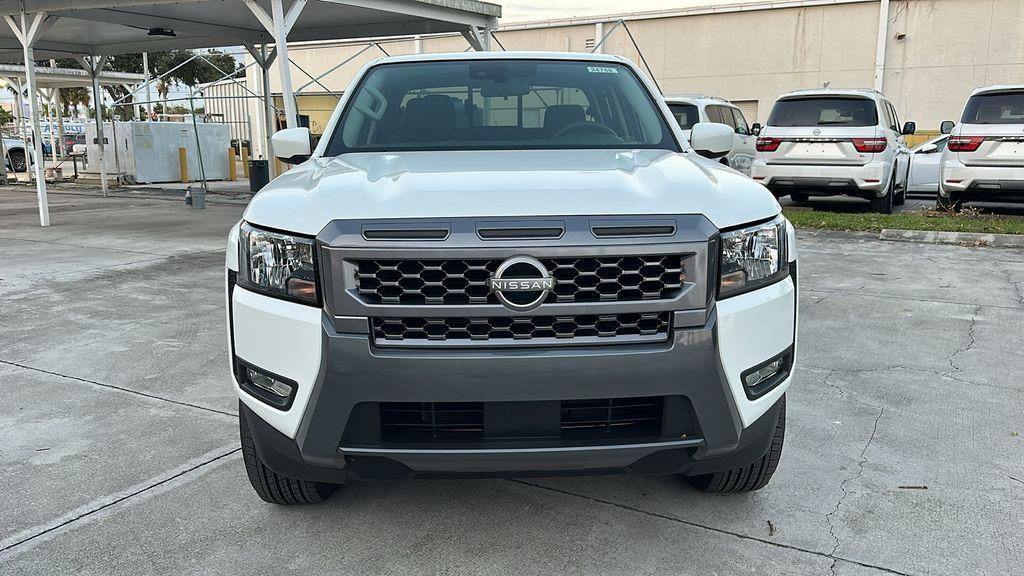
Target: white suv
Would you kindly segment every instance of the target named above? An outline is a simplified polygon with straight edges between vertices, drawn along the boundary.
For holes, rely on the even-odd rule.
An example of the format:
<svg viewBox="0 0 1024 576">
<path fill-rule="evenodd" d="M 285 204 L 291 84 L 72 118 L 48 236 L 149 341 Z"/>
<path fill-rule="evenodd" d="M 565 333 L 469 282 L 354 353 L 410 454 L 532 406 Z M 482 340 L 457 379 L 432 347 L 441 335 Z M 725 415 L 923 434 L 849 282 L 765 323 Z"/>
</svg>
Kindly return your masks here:
<svg viewBox="0 0 1024 576">
<path fill-rule="evenodd" d="M 274 153 L 295 166 L 257 193 L 228 238 L 226 282 L 232 382 L 240 399 L 240 428 L 245 467 L 255 492 L 270 503 L 293 504 L 321 501 L 343 483 L 360 480 L 447 476 L 515 476 L 620 471 L 681 474 L 708 492 L 743 492 L 764 487 L 779 464 L 785 430 L 786 396 L 796 355 L 797 261 L 794 230 L 768 190 L 713 159 L 730 151 L 733 132 L 715 122 L 695 125 L 689 144 L 654 87 L 631 62 L 612 55 L 514 52 L 403 55 L 370 62 L 355 76 L 314 150 L 305 127 L 275 133 Z"/>
<path fill-rule="evenodd" d="M 968 99 L 958 125 L 950 121 L 942 122 L 942 132 L 950 134 L 947 146 L 940 162 L 940 183 L 938 201 L 940 207 L 958 207 L 962 202 L 976 200 L 1024 201 L 1024 85 L 1002 85 L 976 89 Z"/>
<path fill-rule="evenodd" d="M 900 174 L 897 165 L 906 165 L 897 158 L 910 154 L 903 137 L 916 131 L 913 121 L 901 126 L 895 108 L 882 93 L 866 89 L 816 89 L 791 92 L 780 97 L 775 103 L 766 126 L 761 129 L 757 141 L 757 155 L 752 168 L 752 177 L 765 185 L 777 196 L 790 195 L 794 201 L 806 201 L 809 196 L 848 195 L 870 199 L 872 211 L 891 214 L 893 206 L 905 203 L 905 173 Z"/>
<path fill-rule="evenodd" d="M 697 95 L 665 96 L 665 101 L 688 139 L 693 125 L 699 122 L 711 122 L 724 124 L 733 129 L 735 134 L 733 148 L 727 156 L 721 159 L 721 162 L 749 176 L 751 172 L 751 166 L 755 156 L 755 135 L 740 109 L 727 100 L 711 96 Z"/>
</svg>

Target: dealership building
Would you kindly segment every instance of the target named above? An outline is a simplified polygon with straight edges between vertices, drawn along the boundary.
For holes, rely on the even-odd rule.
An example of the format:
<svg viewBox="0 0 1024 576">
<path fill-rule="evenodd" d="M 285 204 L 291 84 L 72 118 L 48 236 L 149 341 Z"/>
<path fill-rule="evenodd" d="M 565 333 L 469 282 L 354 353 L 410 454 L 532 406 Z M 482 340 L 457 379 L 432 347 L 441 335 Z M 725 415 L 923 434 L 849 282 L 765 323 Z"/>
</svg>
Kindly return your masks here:
<svg viewBox="0 0 1024 576">
<path fill-rule="evenodd" d="M 741 106 L 749 122 L 765 122 L 776 97 L 791 90 L 820 87 L 860 87 L 880 89 L 891 99 L 903 119 L 916 121 L 920 131 L 937 131 L 941 120 L 956 119 L 969 93 L 976 87 L 992 84 L 1024 83 L 1024 0 L 793 0 L 760 2 L 531 22 L 499 23 L 490 46 L 495 50 L 595 51 L 625 56 L 650 72 L 665 95 L 701 93 L 723 97 Z M 384 55 L 465 51 L 470 45 L 460 34 L 288 45 L 299 113 L 315 135 L 321 133 L 341 93 L 363 63 Z M 258 119 L 263 105 L 255 98 L 233 113 Z M 250 66 L 246 82 L 251 93 L 260 93 L 260 68 Z M 259 121 L 250 124 L 256 153 L 261 155 Z M 279 75 L 274 71 L 269 76 L 273 93 Z M 277 109 L 283 109 L 279 92 L 274 94 Z M 242 124 L 247 118 L 228 119 Z"/>
</svg>

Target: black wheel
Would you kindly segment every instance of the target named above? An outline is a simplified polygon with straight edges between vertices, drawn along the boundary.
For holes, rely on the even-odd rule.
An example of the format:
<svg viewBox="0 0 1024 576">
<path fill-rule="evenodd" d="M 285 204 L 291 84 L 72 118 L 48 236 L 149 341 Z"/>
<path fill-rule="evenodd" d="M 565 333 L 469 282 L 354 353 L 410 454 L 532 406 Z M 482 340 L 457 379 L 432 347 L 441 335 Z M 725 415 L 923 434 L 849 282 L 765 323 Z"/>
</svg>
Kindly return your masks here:
<svg viewBox="0 0 1024 576">
<path fill-rule="evenodd" d="M 807 202 L 809 198 L 807 194 L 799 193 L 790 193 L 790 197 L 793 202 L 802 203 Z"/>
<path fill-rule="evenodd" d="M 754 491 L 762 488 L 767 485 L 776 470 L 782 453 L 785 433 L 786 405 L 784 396 L 773 433 L 772 440 L 768 450 L 762 457 L 749 465 L 720 472 L 690 477 L 687 478 L 695 487 L 706 492 L 737 493 Z"/>
<path fill-rule="evenodd" d="M 936 208 L 940 210 L 956 212 L 960 210 L 963 202 L 961 194 L 956 192 L 949 192 L 949 196 L 945 197 L 941 193 L 936 196 Z"/>
<path fill-rule="evenodd" d="M 25 152 L 19 150 L 9 152 L 10 163 L 14 172 L 27 172 L 27 167 Z"/>
<path fill-rule="evenodd" d="M 895 176 L 893 175 L 884 195 L 880 197 L 873 195 L 870 200 L 871 204 L 871 211 L 883 214 L 892 214 L 893 210 L 895 191 Z"/>
<path fill-rule="evenodd" d="M 334 484 L 293 479 L 279 475 L 264 465 L 259 457 L 245 416 L 245 412 L 240 402 L 239 413 L 240 436 L 244 463 L 248 477 L 252 486 L 261 499 L 269 503 L 283 505 L 311 504 L 322 502 L 331 496 L 340 486 Z"/>
</svg>

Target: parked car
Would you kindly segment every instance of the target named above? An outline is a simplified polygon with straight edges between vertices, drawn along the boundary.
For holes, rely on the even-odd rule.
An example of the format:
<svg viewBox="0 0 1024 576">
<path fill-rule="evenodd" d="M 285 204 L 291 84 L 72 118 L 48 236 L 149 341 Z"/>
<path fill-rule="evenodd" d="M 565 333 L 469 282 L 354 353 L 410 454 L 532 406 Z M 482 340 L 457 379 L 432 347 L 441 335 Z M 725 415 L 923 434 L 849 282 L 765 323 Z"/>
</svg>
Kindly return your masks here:
<svg viewBox="0 0 1024 576">
<path fill-rule="evenodd" d="M 1024 202 L 1024 85 L 996 85 L 975 90 L 967 100 L 958 125 L 951 121 L 942 122 L 942 132 L 949 134 L 948 146 L 941 156 L 939 193 L 936 203 L 941 207 L 957 209 L 963 202 L 979 200 Z"/>
<path fill-rule="evenodd" d="M 12 138 L 4 138 L 4 144 L 6 148 L 7 154 L 5 161 L 7 169 L 17 172 L 24 172 L 28 170 L 25 151 L 28 148 L 23 140 Z M 35 158 L 34 152 L 31 158 Z"/>
<path fill-rule="evenodd" d="M 701 95 L 666 96 L 665 100 L 673 114 L 688 139 L 693 125 L 699 122 L 713 122 L 727 125 L 734 130 L 734 145 L 730 152 L 721 162 L 749 176 L 751 167 L 755 154 L 755 136 L 740 109 L 725 99 Z"/>
<path fill-rule="evenodd" d="M 734 131 L 715 123 L 697 123 L 688 142 L 652 83 L 625 58 L 609 55 L 558 53 L 475 52 L 388 57 L 369 62 L 356 74 L 314 149 L 308 128 L 285 129 L 272 136 L 275 155 L 296 166 L 259 191 L 229 234 L 226 267 L 229 339 L 245 467 L 256 494 L 270 503 L 291 504 L 321 501 L 343 482 L 420 476 L 591 473 L 613 470 L 682 474 L 707 491 L 736 492 L 759 489 L 769 481 L 782 454 L 786 398 L 795 352 L 797 290 L 795 234 L 774 198 L 762 186 L 715 161 L 732 149 Z"/>
<path fill-rule="evenodd" d="M 811 196 L 849 195 L 869 199 L 873 212 L 892 213 L 893 206 L 905 203 L 905 175 L 897 170 L 898 158 L 910 154 L 903 137 L 916 131 L 912 121 L 901 126 L 895 108 L 882 93 L 867 89 L 813 89 L 787 93 L 777 100 L 757 140 L 757 155 L 752 168 L 752 178 L 763 183 L 777 196 L 789 195 L 796 202 L 806 201 Z"/>
<path fill-rule="evenodd" d="M 904 158 L 901 164 L 902 169 L 906 174 L 906 189 L 908 194 L 938 194 L 939 165 L 942 154 L 946 147 L 948 135 L 942 135 L 925 142 L 910 150 L 910 154 Z"/>
</svg>

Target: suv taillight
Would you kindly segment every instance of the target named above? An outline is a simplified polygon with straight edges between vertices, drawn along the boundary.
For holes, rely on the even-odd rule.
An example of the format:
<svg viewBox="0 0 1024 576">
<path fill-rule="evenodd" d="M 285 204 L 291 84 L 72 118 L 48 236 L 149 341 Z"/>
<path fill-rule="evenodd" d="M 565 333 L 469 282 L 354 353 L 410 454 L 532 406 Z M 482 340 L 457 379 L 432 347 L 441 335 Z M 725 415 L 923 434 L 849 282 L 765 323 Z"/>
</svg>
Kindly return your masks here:
<svg viewBox="0 0 1024 576">
<path fill-rule="evenodd" d="M 764 137 L 759 137 L 756 141 L 756 150 L 760 152 L 773 152 L 778 149 L 782 141 L 780 138 Z"/>
<path fill-rule="evenodd" d="M 885 138 L 853 138 L 852 143 L 857 151 L 863 153 L 878 153 L 884 151 L 887 145 L 887 142 Z"/>
<path fill-rule="evenodd" d="M 947 148 L 953 152 L 973 152 L 977 150 L 985 139 L 985 136 L 949 136 L 947 143 Z"/>
</svg>

